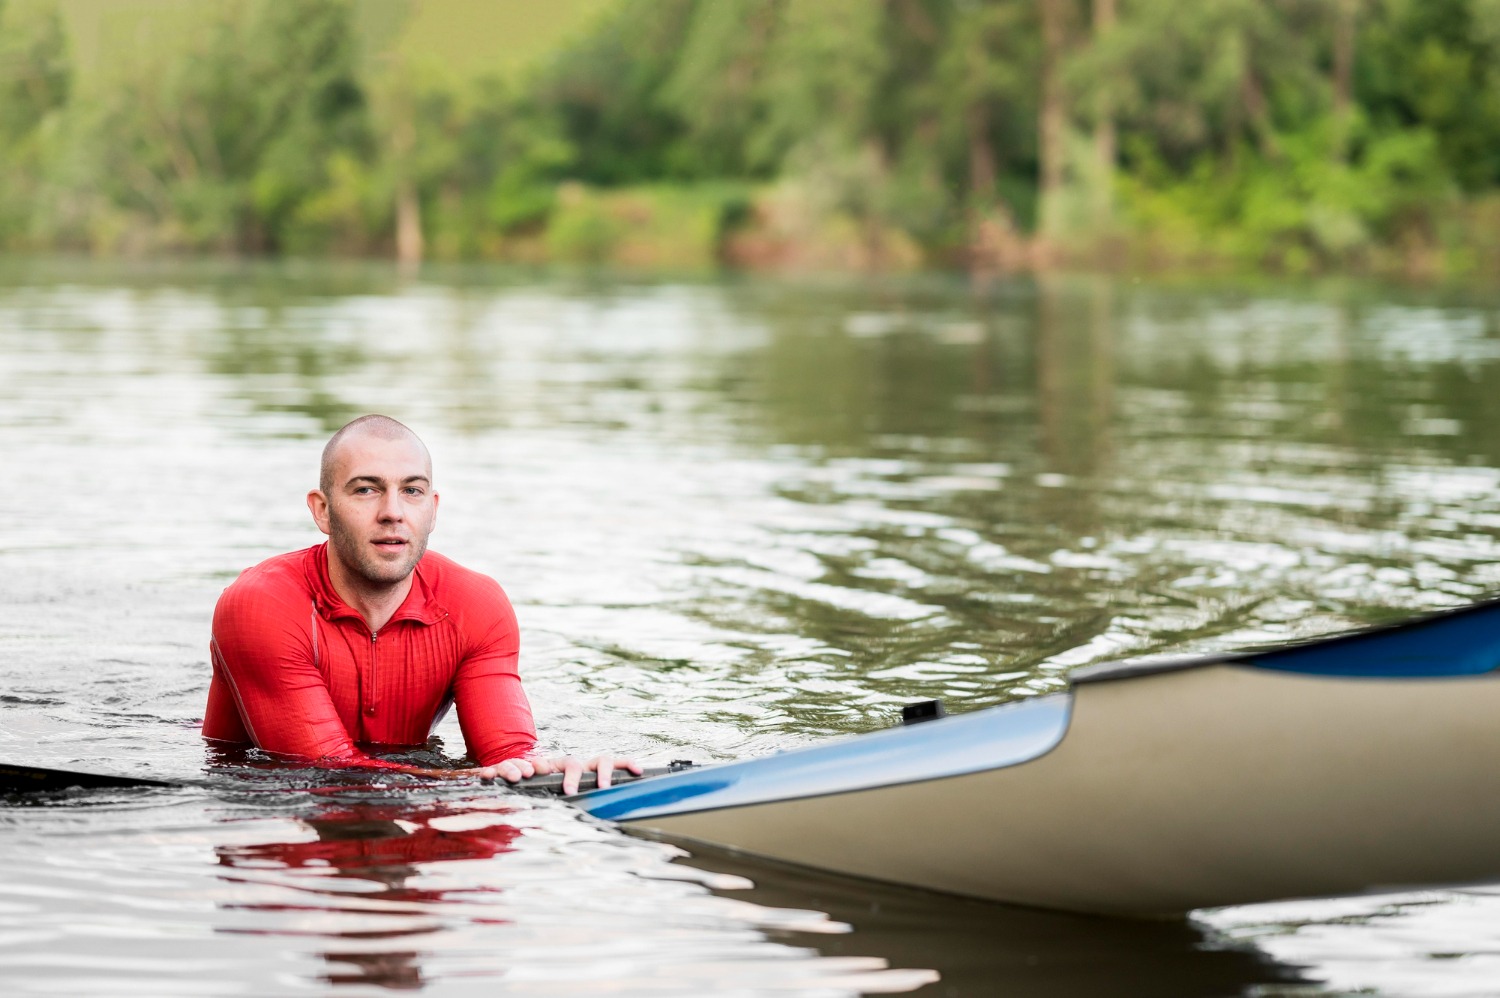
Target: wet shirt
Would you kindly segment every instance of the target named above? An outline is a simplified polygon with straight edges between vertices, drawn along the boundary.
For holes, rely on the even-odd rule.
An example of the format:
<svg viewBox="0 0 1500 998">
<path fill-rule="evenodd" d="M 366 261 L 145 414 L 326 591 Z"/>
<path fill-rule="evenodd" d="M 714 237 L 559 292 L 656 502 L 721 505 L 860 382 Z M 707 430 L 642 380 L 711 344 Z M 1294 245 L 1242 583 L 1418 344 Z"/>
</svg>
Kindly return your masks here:
<svg viewBox="0 0 1500 998">
<path fill-rule="evenodd" d="M 385 626 L 373 634 L 361 616 L 339 598 L 328 576 L 326 543 L 269 559 L 243 573 L 220 597 L 214 613 L 210 650 L 214 668 L 202 732 L 210 740 L 252 744 L 268 752 L 303 760 L 378 765 L 356 745 L 404 747 L 422 744 L 453 704 L 470 756 L 484 766 L 529 753 L 535 746 L 534 722 L 517 670 L 519 636 L 514 611 L 498 583 L 429 550 L 417 564 L 409 594 Z"/>
</svg>

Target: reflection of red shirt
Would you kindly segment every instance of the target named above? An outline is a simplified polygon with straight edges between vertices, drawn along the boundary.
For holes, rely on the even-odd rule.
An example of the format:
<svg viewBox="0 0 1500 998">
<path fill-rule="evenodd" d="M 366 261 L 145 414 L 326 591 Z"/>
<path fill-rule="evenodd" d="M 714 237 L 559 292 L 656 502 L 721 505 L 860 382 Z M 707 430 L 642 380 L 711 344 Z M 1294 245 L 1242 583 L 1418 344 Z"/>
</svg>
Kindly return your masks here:
<svg viewBox="0 0 1500 998">
<path fill-rule="evenodd" d="M 407 747 L 423 743 L 454 702 L 469 754 L 484 766 L 529 753 L 535 746 L 534 723 L 517 671 L 519 636 L 514 611 L 498 583 L 429 550 L 415 569 L 410 593 L 385 627 L 373 635 L 361 616 L 339 598 L 328 577 L 326 543 L 269 559 L 243 573 L 220 597 L 213 618 L 211 647 L 213 673 L 202 732 L 207 739 L 253 744 L 266 751 L 299 759 L 367 765 L 372 762 L 354 743 Z"/>
<path fill-rule="evenodd" d="M 447 890 L 416 890 L 401 883 L 415 872 L 405 867 L 416 864 L 487 858 L 512 851 L 523 830 L 500 816 L 521 813 L 510 811 L 469 811 L 443 804 L 408 806 L 357 805 L 323 812 L 300 820 L 317 833 L 318 839 L 217 846 L 220 865 L 264 869 L 269 863 L 291 869 L 327 865 L 335 874 L 382 880 L 405 899 L 443 900 Z M 491 818 L 494 822 L 472 827 L 437 828 L 430 822 L 451 816 Z"/>
</svg>

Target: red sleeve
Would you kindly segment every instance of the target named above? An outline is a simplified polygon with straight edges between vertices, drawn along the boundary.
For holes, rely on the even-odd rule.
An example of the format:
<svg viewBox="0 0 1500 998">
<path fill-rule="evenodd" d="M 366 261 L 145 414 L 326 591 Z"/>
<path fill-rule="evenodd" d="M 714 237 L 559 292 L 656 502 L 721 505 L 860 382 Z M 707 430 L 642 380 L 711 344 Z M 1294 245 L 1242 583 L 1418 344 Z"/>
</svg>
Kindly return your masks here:
<svg viewBox="0 0 1500 998">
<path fill-rule="evenodd" d="M 459 665 L 454 683 L 454 690 L 459 722 L 469 754 L 481 765 L 490 765 L 529 754 L 536 746 L 535 728 L 529 703 L 523 691 L 518 671 L 519 631 L 513 608 L 498 585 L 487 579 L 494 592 L 485 594 L 483 612 L 474 615 L 490 625 L 481 639 L 475 642 Z"/>
<path fill-rule="evenodd" d="M 272 588 L 249 585 L 242 579 L 223 593 L 214 612 L 211 645 L 215 685 L 229 691 L 248 739 L 262 750 L 301 761 L 379 767 L 383 764 L 355 748 L 334 706 L 325 680 L 315 664 L 312 642 L 313 605 L 299 594 L 278 593 Z M 205 735 L 213 736 L 205 724 Z"/>
</svg>

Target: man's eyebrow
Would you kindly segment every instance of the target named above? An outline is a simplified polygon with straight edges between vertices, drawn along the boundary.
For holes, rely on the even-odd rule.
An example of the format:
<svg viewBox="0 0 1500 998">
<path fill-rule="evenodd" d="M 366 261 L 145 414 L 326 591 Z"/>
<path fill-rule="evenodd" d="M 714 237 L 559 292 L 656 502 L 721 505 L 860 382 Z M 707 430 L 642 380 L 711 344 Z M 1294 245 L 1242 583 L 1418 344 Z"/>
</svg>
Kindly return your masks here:
<svg viewBox="0 0 1500 998">
<path fill-rule="evenodd" d="M 360 475 L 351 477 L 346 483 L 346 487 L 359 483 L 369 483 L 382 486 L 386 484 L 386 480 L 380 477 L 371 475 Z M 425 475 L 418 474 L 407 476 L 400 481 L 403 485 L 418 482 L 430 484 L 430 478 Z"/>
</svg>

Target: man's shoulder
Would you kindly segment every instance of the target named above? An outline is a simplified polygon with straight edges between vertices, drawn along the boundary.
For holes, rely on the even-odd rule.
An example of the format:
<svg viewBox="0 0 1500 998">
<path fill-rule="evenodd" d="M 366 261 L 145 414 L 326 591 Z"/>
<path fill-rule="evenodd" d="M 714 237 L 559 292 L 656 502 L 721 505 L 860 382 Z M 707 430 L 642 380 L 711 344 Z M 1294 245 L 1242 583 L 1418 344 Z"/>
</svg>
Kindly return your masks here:
<svg viewBox="0 0 1500 998">
<path fill-rule="evenodd" d="M 244 571 L 220 595 L 213 612 L 212 629 L 215 643 L 223 653 L 231 657 L 253 648 L 263 649 L 281 647 L 278 643 L 284 639 L 299 640 L 306 630 L 306 619 L 311 607 L 311 589 L 304 566 L 313 549 L 305 549 L 270 558 Z"/>
<path fill-rule="evenodd" d="M 308 548 L 273 556 L 243 571 L 224 591 L 220 598 L 220 603 L 233 602 L 246 598 L 295 598 L 301 600 L 310 596 L 311 590 L 306 568 L 307 560 L 316 548 Z"/>
<path fill-rule="evenodd" d="M 489 575 L 466 567 L 439 553 L 428 550 L 419 563 L 419 570 L 430 588 L 434 598 L 452 613 L 472 608 L 485 609 L 500 603 L 508 606 L 508 599 L 498 582 Z"/>
</svg>

